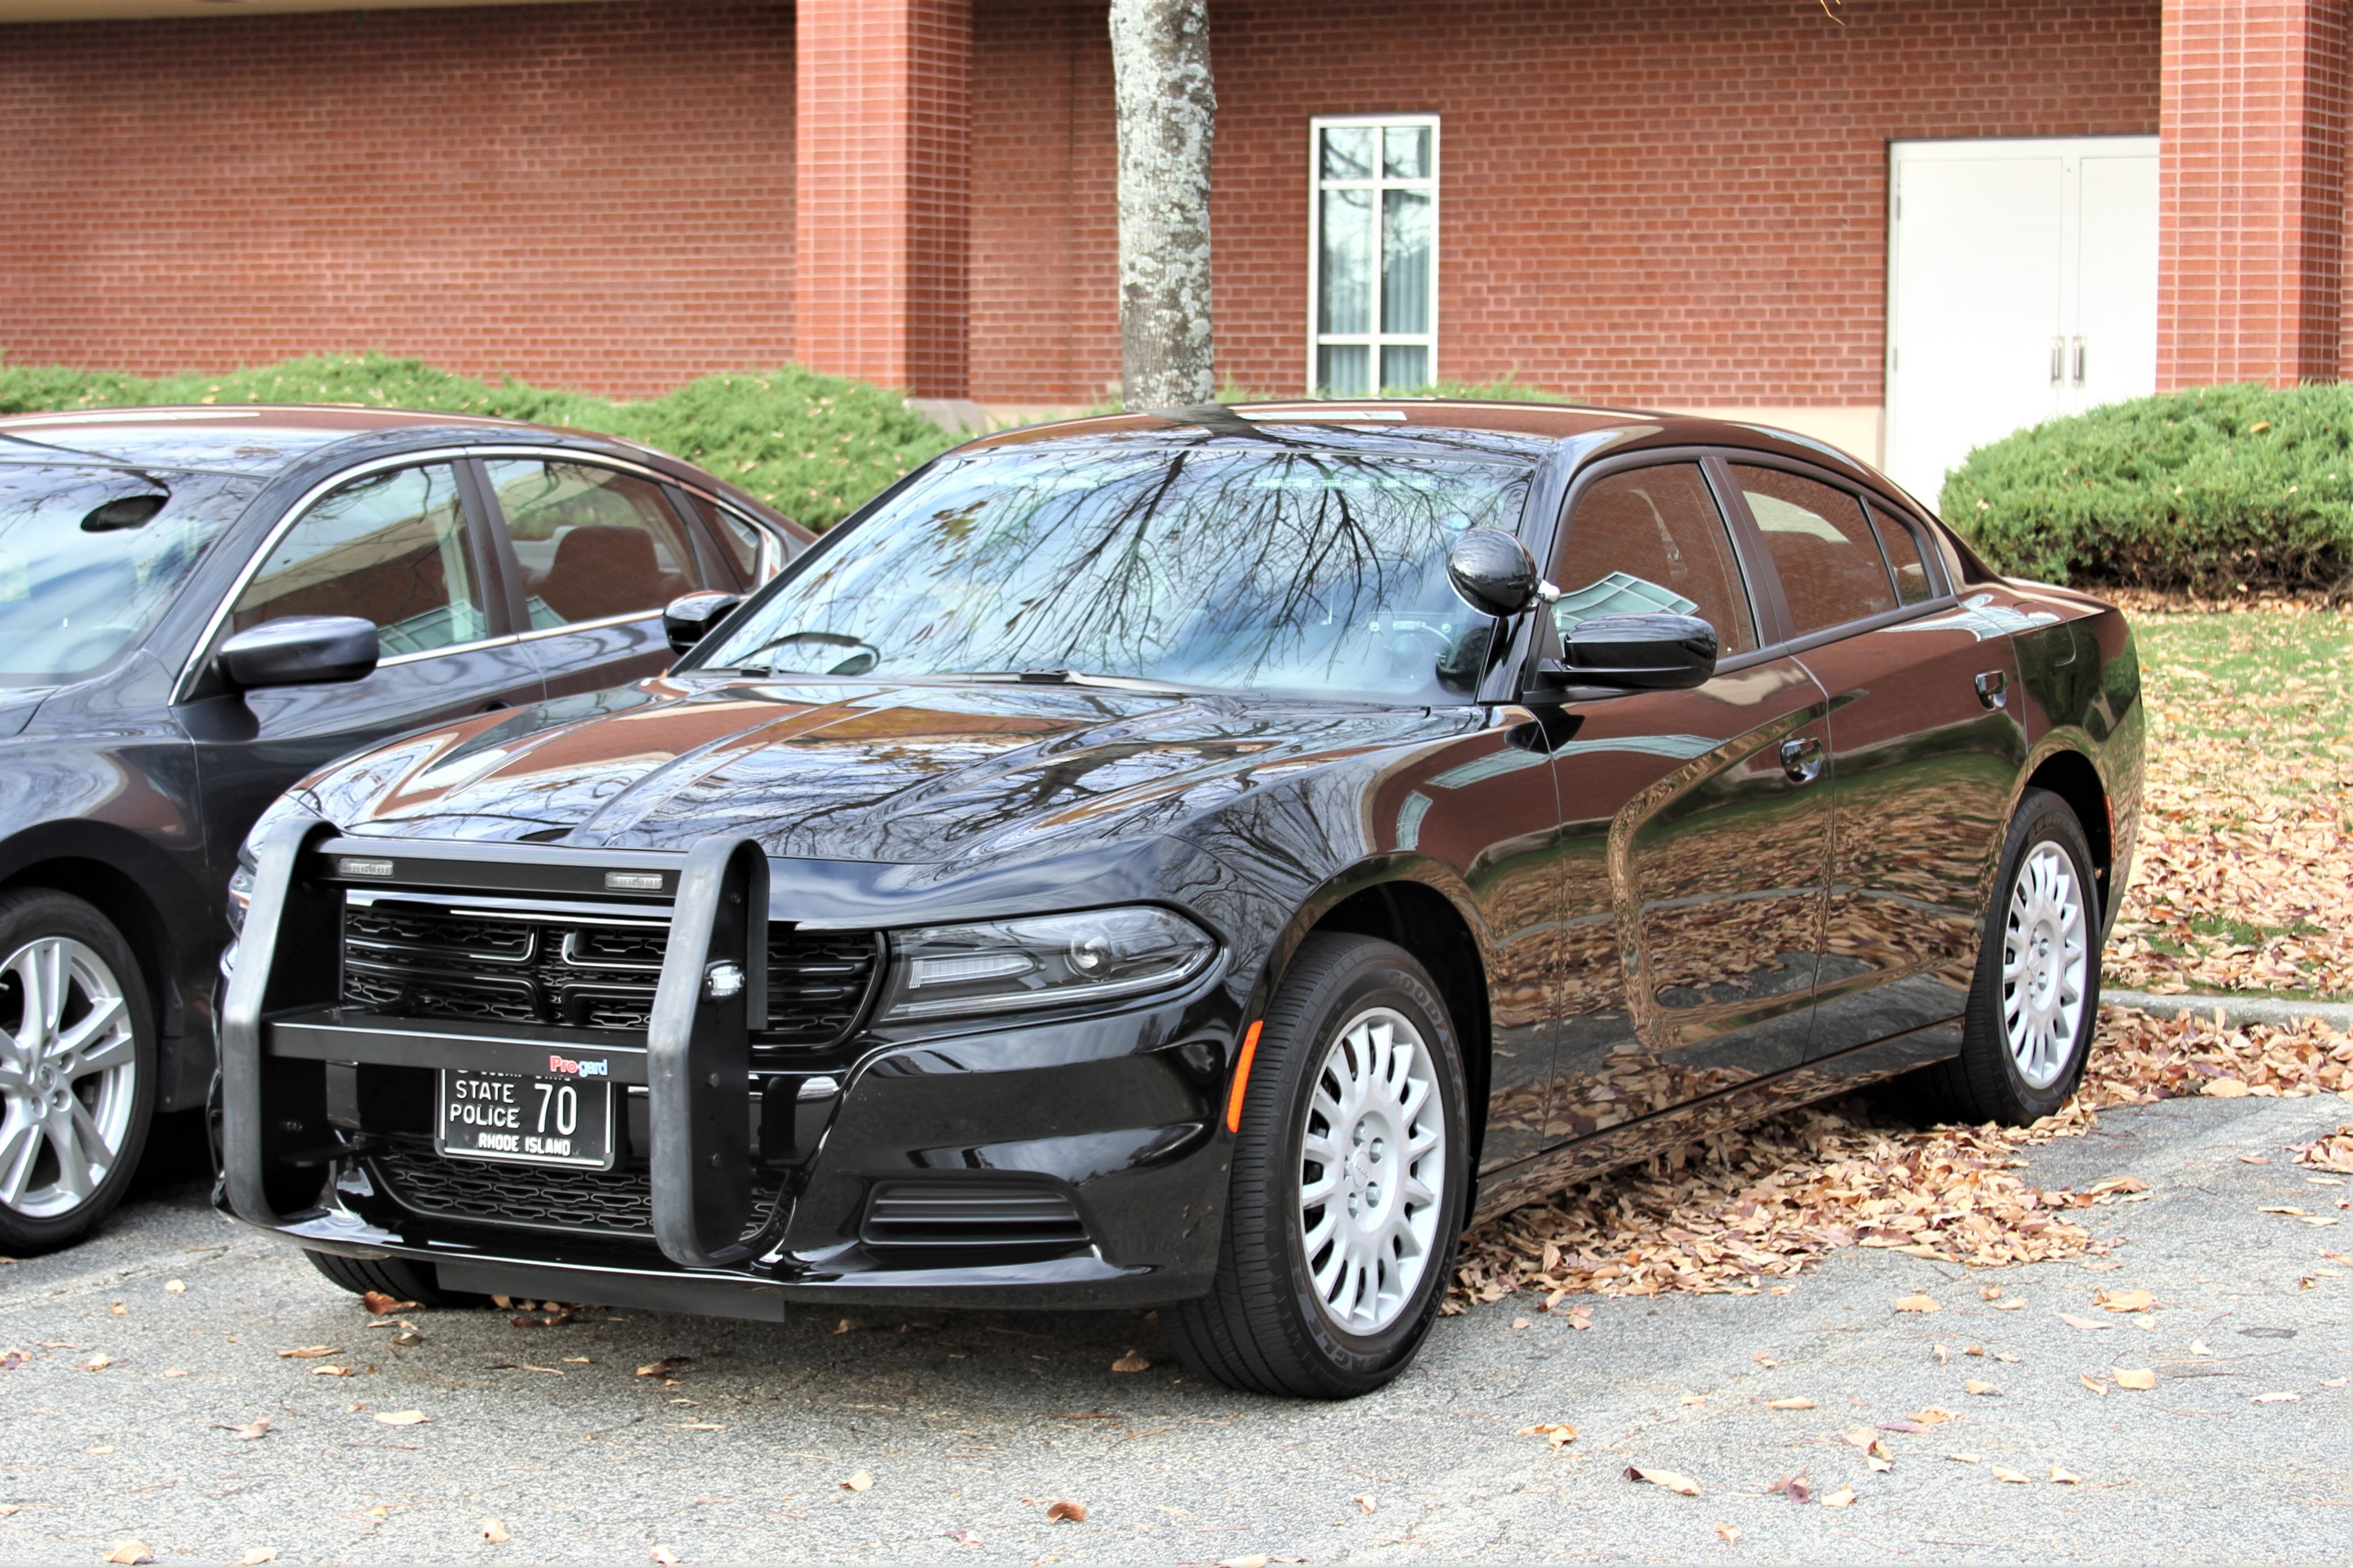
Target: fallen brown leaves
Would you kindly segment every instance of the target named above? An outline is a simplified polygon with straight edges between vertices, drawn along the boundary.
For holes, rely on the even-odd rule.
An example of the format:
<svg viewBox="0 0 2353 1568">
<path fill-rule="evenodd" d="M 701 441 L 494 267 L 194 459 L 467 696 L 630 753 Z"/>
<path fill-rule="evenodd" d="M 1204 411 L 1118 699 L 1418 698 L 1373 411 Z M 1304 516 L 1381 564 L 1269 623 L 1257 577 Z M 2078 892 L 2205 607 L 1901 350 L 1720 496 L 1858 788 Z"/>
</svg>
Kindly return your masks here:
<svg viewBox="0 0 2353 1568">
<path fill-rule="evenodd" d="M 1628 1466 L 1623 1470 L 1623 1479 L 1652 1484 L 1683 1496 L 1695 1497 L 1700 1496 L 1700 1488 L 1688 1477 L 1672 1470 Z"/>
<path fill-rule="evenodd" d="M 1575 1295 L 1647 1296 L 1666 1292 L 1750 1293 L 1802 1272 L 1842 1247 L 1883 1247 L 1977 1268 L 2065 1258 L 2100 1250 L 2083 1211 L 2136 1198 L 2147 1183 L 2119 1176 L 2075 1191 L 2034 1189 L 2017 1172 L 2023 1148 L 2092 1130 L 2101 1108 L 2205 1093 L 2226 1082 L 2246 1094 L 2290 1097 L 2337 1090 L 2353 1082 L 2353 1037 L 2331 1034 L 2309 1019 L 2296 1028 L 2224 1029 L 2189 1015 L 2176 1019 L 2105 1008 L 2083 1087 L 2061 1111 L 2028 1129 L 1952 1127 L 1921 1130 L 1879 1118 L 1855 1099 L 1800 1110 L 1666 1152 L 1499 1217 L 1466 1236 L 1448 1310 L 1520 1292 L 1541 1293 L 1548 1309 Z"/>
<path fill-rule="evenodd" d="M 2353 1125 L 2343 1125 L 2327 1136 L 2293 1146 L 2295 1163 L 2317 1170 L 2353 1174 Z"/>
</svg>

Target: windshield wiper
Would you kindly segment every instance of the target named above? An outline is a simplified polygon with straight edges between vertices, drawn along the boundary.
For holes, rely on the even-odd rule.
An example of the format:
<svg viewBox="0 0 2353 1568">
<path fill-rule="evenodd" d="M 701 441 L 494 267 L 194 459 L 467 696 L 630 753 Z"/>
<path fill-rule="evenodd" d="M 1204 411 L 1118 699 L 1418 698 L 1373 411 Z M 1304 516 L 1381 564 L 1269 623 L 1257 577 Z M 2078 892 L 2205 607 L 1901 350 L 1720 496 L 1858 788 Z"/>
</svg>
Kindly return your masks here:
<svg viewBox="0 0 2353 1568">
<path fill-rule="evenodd" d="M 1203 695 L 1228 694 L 1224 689 L 1157 679 L 1118 677 L 1060 668 L 944 672 L 923 679 L 952 681 L 1076 686 L 1133 691 Z"/>
</svg>

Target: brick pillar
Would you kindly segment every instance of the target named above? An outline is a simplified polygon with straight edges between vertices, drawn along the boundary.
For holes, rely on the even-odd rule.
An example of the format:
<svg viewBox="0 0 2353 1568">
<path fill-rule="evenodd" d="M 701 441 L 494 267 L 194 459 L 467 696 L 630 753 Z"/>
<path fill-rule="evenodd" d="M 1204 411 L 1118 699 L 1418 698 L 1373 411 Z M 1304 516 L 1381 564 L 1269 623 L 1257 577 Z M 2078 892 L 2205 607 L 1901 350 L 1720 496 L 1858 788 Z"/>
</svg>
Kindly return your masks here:
<svg viewBox="0 0 2353 1568">
<path fill-rule="evenodd" d="M 2284 385 L 2339 375 L 2345 248 L 2348 61 L 2346 0 L 2163 0 L 2158 388 L 2164 390 L 2246 379 Z"/>
<path fill-rule="evenodd" d="M 970 0 L 799 0 L 797 9 L 796 354 L 804 364 L 930 397 L 963 397 L 968 393 L 967 308 L 969 258 Z"/>
</svg>

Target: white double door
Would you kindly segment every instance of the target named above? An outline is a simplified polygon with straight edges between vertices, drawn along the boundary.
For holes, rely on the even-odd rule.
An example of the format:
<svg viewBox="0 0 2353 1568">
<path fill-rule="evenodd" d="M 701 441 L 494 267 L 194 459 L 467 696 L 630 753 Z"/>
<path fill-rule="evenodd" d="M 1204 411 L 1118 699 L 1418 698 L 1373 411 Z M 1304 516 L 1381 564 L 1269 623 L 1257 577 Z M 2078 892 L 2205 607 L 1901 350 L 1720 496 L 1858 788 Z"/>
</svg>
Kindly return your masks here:
<svg viewBox="0 0 2353 1568">
<path fill-rule="evenodd" d="M 2158 145 L 2155 136 L 1892 142 L 1886 451 L 1887 472 L 1933 507 L 1946 477 L 1975 447 L 2049 418 L 2150 393 L 2156 386 Z"/>
</svg>

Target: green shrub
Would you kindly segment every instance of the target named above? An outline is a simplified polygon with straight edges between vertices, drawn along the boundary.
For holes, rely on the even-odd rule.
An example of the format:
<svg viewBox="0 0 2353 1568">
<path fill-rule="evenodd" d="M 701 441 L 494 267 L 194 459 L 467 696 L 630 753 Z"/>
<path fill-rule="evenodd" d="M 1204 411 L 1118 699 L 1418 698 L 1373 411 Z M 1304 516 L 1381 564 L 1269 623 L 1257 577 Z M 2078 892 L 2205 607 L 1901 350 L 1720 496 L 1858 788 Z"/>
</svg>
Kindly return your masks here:
<svg viewBox="0 0 2353 1568">
<path fill-rule="evenodd" d="M 790 365 L 771 373 L 707 375 L 652 400 L 622 403 L 506 380 L 492 384 L 443 372 L 417 360 L 370 355 L 301 359 L 217 374 L 191 374 L 155 378 L 47 366 L 0 366 L 0 414 L 162 404 L 335 403 L 490 416 L 600 431 L 643 442 L 695 462 L 814 529 L 837 521 L 880 489 L 957 440 L 885 390 Z"/>
<path fill-rule="evenodd" d="M 1942 513 L 2000 570 L 2054 582 L 2226 591 L 2240 585 L 2341 591 L 2353 577 L 2353 387 L 2333 383 L 2277 390 L 2244 383 L 2152 396 L 2046 423 L 1978 449 L 1947 479 L 1941 496 Z"/>
</svg>

